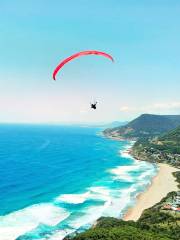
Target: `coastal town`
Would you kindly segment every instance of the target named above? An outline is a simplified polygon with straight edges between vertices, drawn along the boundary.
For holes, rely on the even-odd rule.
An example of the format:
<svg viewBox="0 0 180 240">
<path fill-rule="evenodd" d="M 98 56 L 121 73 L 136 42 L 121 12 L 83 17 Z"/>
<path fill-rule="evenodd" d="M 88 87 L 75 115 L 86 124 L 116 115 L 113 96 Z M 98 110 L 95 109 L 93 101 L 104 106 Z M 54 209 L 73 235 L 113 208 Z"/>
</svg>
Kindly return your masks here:
<svg viewBox="0 0 180 240">
<path fill-rule="evenodd" d="M 167 199 L 167 201 L 164 205 L 163 203 L 162 210 L 164 210 L 171 211 L 175 213 L 178 212 L 180 213 L 180 191 L 178 191 L 175 193 L 175 197 L 174 195 L 169 199 Z"/>
</svg>

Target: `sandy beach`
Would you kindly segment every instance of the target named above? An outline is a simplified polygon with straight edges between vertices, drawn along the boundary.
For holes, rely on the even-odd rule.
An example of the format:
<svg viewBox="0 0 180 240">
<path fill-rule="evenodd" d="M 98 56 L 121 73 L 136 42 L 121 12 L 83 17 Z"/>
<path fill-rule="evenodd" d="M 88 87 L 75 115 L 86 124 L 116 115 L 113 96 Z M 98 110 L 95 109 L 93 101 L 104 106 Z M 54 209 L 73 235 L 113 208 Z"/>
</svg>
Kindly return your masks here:
<svg viewBox="0 0 180 240">
<path fill-rule="evenodd" d="M 172 173 L 176 171 L 179 171 L 179 169 L 173 167 L 166 164 L 158 164 L 159 168 L 159 172 L 158 173 L 154 178 L 151 185 L 149 187 L 145 192 L 140 194 L 137 198 L 137 202 L 135 206 L 133 208 L 129 209 L 125 216 L 124 215 L 124 220 L 134 220 L 134 221 L 138 220 L 144 210 L 150 207 L 151 207 L 157 203 L 170 192 L 172 191 L 176 191 L 178 190 L 177 186 L 177 182 L 176 182 L 174 177 L 173 177 Z"/>
</svg>

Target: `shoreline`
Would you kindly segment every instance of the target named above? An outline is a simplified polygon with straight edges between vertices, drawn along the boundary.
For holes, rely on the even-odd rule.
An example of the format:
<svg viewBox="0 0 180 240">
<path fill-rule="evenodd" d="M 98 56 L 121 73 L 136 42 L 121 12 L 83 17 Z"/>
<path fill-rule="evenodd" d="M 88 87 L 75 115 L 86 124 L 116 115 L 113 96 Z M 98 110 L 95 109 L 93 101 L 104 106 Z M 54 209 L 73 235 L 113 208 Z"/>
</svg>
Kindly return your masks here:
<svg viewBox="0 0 180 240">
<path fill-rule="evenodd" d="M 174 176 L 171 174 L 174 172 L 179 171 L 179 169 L 163 163 L 158 163 L 160 164 L 156 164 L 159 166 L 159 170 L 157 174 L 152 180 L 152 181 L 150 185 L 145 191 L 141 193 L 137 196 L 135 205 L 128 209 L 123 218 L 123 220 L 127 221 L 130 220 L 137 221 L 140 217 L 144 210 L 149 208 L 151 207 L 162 200 L 169 192 L 178 190 L 178 184 L 175 180 Z"/>
<path fill-rule="evenodd" d="M 179 169 L 167 164 L 163 163 L 155 163 L 157 164 L 155 165 L 159 167 L 159 169 L 157 173 L 151 180 L 151 184 L 142 192 L 137 195 L 135 204 L 131 207 L 128 208 L 124 215 L 122 219 L 126 221 L 130 220 L 137 221 L 140 217 L 145 209 L 147 209 L 153 206 L 159 202 L 170 192 L 174 191 L 178 191 L 178 184 L 176 181 L 175 177 L 173 176 L 173 172 L 175 172 L 179 171 Z M 105 136 L 113 140 L 120 141 L 128 141 L 130 142 L 130 146 L 123 150 L 121 153 L 121 155 L 123 151 L 128 157 L 128 155 L 135 160 L 142 161 L 144 160 L 136 159 L 134 158 L 131 153 L 131 149 L 134 142 L 136 142 L 135 140 L 129 139 L 125 139 L 118 137 Z"/>
</svg>

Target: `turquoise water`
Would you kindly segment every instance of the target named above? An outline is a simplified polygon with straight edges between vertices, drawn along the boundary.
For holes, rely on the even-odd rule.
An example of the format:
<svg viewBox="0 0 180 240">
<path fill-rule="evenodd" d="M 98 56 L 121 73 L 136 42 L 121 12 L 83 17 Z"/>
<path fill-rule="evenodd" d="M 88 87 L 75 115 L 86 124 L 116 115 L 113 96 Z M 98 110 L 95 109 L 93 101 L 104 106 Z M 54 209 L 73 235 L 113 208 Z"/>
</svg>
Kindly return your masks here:
<svg viewBox="0 0 180 240">
<path fill-rule="evenodd" d="M 133 204 L 138 193 L 144 190 L 150 182 L 151 178 L 155 175 L 157 170 L 152 164 L 136 161 L 123 151 L 130 147 L 132 143 L 127 141 L 119 142 L 102 137 L 98 128 L 86 127 L 33 125 L 0 125 L 0 240 L 12 240 L 16 239 L 20 240 L 41 239 L 59 240 L 69 233 L 77 231 L 81 231 L 91 226 L 92 223 L 101 216 L 107 216 L 122 217 L 127 208 Z"/>
</svg>

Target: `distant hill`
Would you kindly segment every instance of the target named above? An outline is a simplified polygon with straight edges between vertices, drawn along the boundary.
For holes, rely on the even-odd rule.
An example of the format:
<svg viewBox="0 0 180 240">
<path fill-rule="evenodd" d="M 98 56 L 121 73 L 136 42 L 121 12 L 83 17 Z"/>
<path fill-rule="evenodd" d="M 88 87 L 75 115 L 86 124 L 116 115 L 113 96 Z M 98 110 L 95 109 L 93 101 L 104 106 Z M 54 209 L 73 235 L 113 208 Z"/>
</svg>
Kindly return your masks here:
<svg viewBox="0 0 180 240">
<path fill-rule="evenodd" d="M 158 137 L 151 138 L 147 139 L 139 139 L 134 145 L 132 149 L 132 153 L 134 157 L 143 160 L 151 161 L 156 162 L 164 162 L 172 165 L 178 167 L 180 167 L 180 126 L 175 129 L 169 132 Z"/>
<path fill-rule="evenodd" d="M 113 128 L 126 125 L 128 122 L 126 121 L 127 122 L 113 121 L 115 122 L 103 123 L 105 122 L 99 123 L 90 123 L 74 124 L 74 125 L 82 127 L 95 127 L 105 129 L 109 128 Z"/>
<path fill-rule="evenodd" d="M 175 128 L 179 125 L 180 125 L 180 115 L 160 115 L 146 114 L 142 114 L 142 115 L 130 122 L 124 126 L 117 127 L 113 128 L 109 128 L 105 130 L 104 129 L 104 134 L 108 136 L 115 137 L 126 138 L 130 138 L 149 137 L 159 135 L 169 131 Z"/>
<path fill-rule="evenodd" d="M 71 122 L 61 123 L 57 125 L 69 126 L 82 127 L 89 127 L 102 128 L 102 130 L 108 128 L 113 128 L 126 125 L 129 122 L 125 121 L 124 122 L 122 121 L 123 122 L 118 121 L 115 121 L 111 122 L 91 122 L 83 123 L 85 122 L 79 123 Z"/>
</svg>

